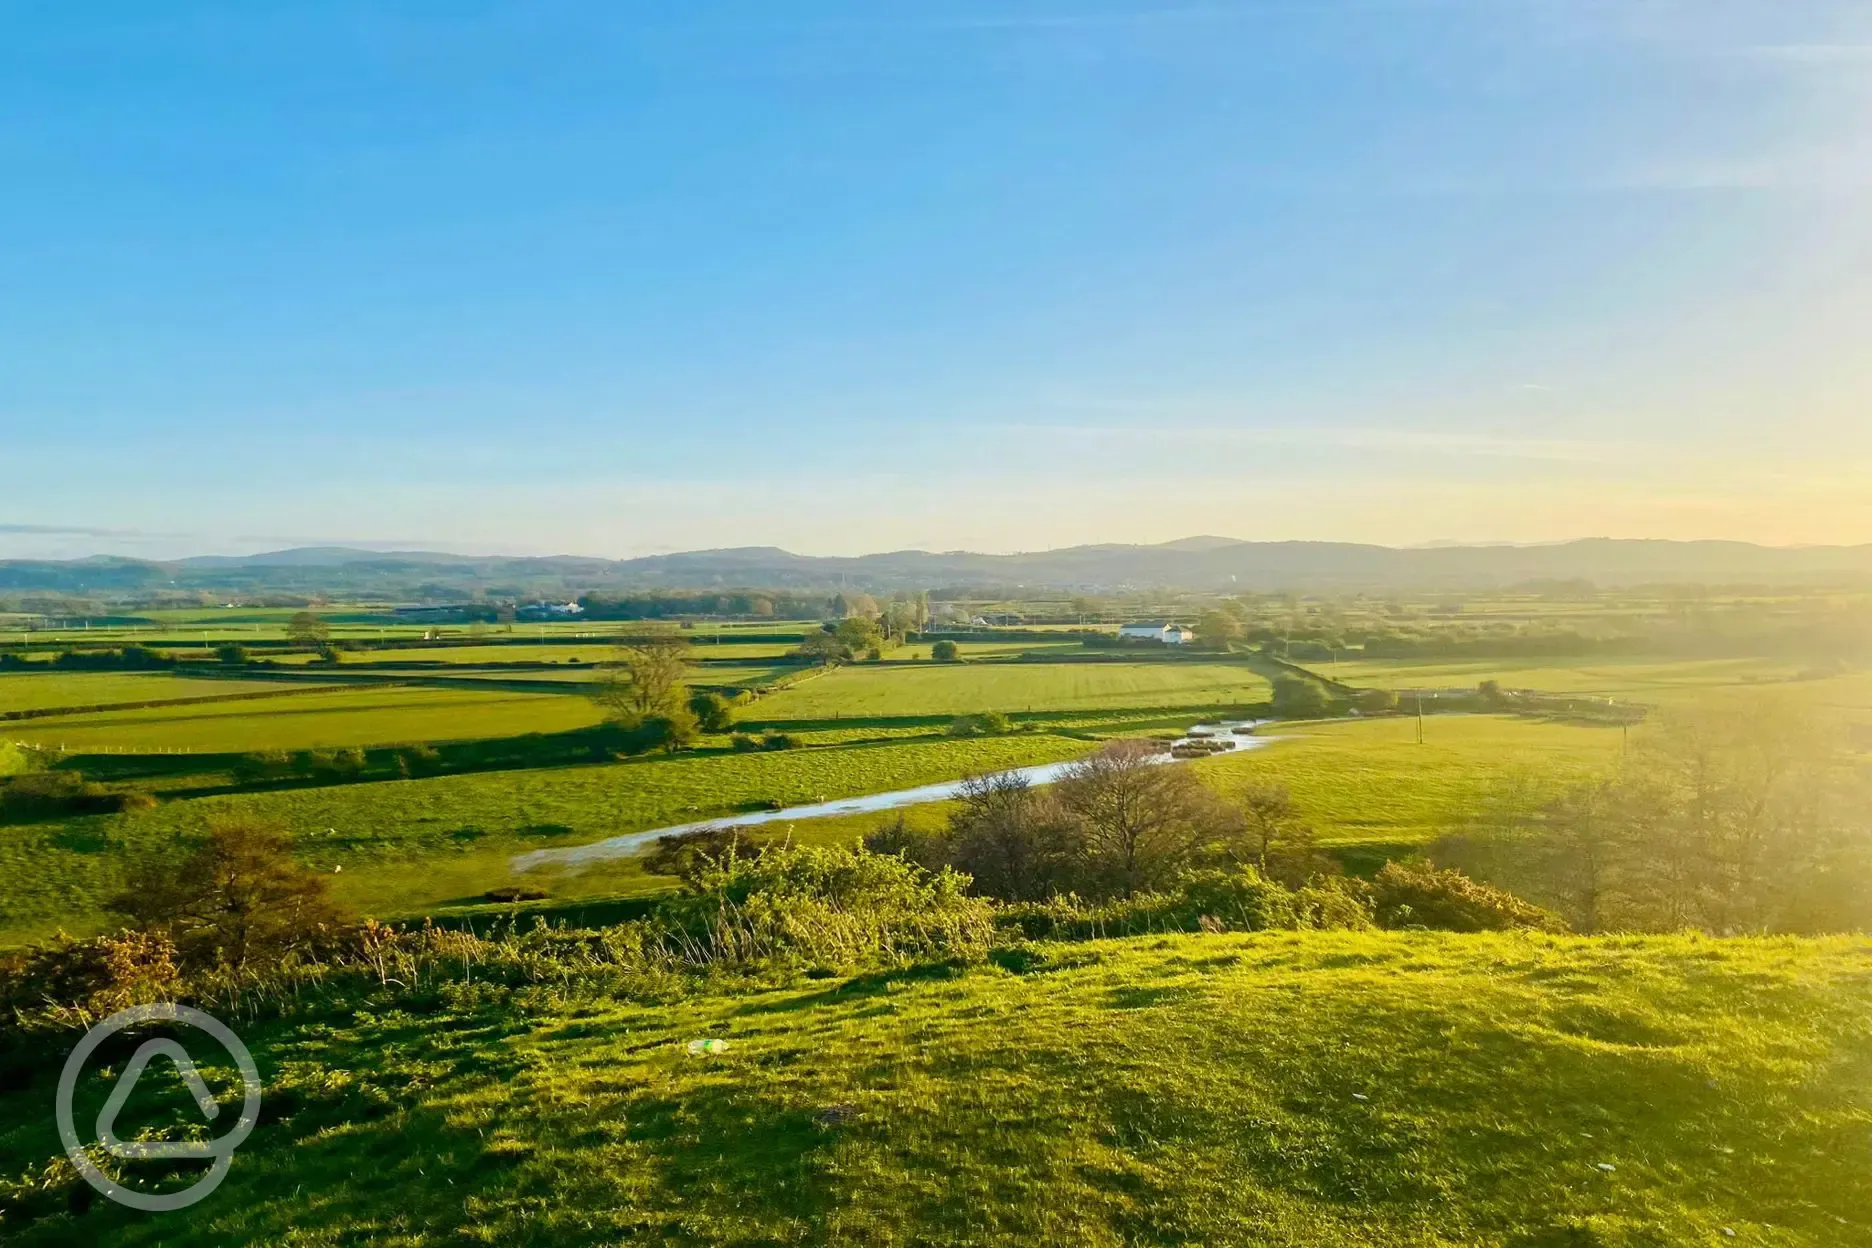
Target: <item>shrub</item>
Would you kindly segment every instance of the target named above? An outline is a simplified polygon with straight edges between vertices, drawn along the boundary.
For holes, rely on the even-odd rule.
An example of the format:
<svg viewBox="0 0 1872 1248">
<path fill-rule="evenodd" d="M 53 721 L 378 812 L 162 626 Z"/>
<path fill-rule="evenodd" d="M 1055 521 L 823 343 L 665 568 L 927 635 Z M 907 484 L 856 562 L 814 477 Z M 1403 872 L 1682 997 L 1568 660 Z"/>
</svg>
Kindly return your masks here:
<svg viewBox="0 0 1872 1248">
<path fill-rule="evenodd" d="M 970 715 L 960 716 L 953 720 L 948 729 L 948 735 L 955 737 L 972 737 L 988 735 L 1003 735 L 1014 730 L 1015 724 L 1004 714 L 994 711 Z"/>
<path fill-rule="evenodd" d="M 149 809 L 156 803 L 149 795 L 133 790 L 114 790 L 86 781 L 77 771 L 42 771 L 13 776 L 0 781 L 0 819 L 10 822 L 27 822 L 73 816 L 116 813 Z"/>
<path fill-rule="evenodd" d="M 738 857 L 758 855 L 774 842 L 772 838 L 750 833 L 736 827 L 706 827 L 659 838 L 650 853 L 640 860 L 644 870 L 653 874 L 678 877 L 687 883 L 696 884 L 704 871 Z"/>
<path fill-rule="evenodd" d="M 688 708 L 695 718 L 701 730 L 705 732 L 716 733 L 726 732 L 732 727 L 733 713 L 729 702 L 718 693 L 699 689 L 691 695 L 688 701 Z"/>
<path fill-rule="evenodd" d="M 763 748 L 763 744 L 759 739 L 744 733 L 735 733 L 731 739 L 731 748 L 736 752 L 740 753 L 755 752 Z"/>
<path fill-rule="evenodd" d="M 863 838 L 863 846 L 872 853 L 898 856 L 931 872 L 952 864 L 952 843 L 949 835 L 912 828 L 904 816 L 900 814 L 890 821 L 877 827 Z"/>
<path fill-rule="evenodd" d="M 684 705 L 662 712 L 619 720 L 617 742 L 620 753 L 635 756 L 658 750 L 672 753 L 695 745 L 700 731 L 695 715 Z"/>
<path fill-rule="evenodd" d="M 799 743 L 797 738 L 785 733 L 769 731 L 761 739 L 761 746 L 762 750 L 778 751 L 796 748 Z"/>
<path fill-rule="evenodd" d="M 52 1021 L 82 1027 L 129 1006 L 177 998 L 180 978 L 174 945 L 162 933 L 125 931 L 88 940 L 74 941 L 62 936 L 48 945 L 36 947 L 0 960 L 0 1010 L 12 1019 L 27 1011 L 42 1011 L 50 1002 Z"/>
<path fill-rule="evenodd" d="M 1383 714 L 1395 711 L 1399 702 L 1398 695 L 1394 691 L 1378 689 L 1365 689 L 1359 691 L 1354 699 L 1354 706 L 1363 714 Z"/>
<path fill-rule="evenodd" d="M 1276 716 L 1292 719 L 1317 718 L 1326 714 L 1330 704 L 1325 690 L 1315 681 L 1295 676 L 1282 676 L 1274 679 L 1272 704 Z"/>
<path fill-rule="evenodd" d="M 406 778 L 433 774 L 441 769 L 441 756 L 434 747 L 425 743 L 417 743 L 397 747 L 396 760 L 399 773 Z"/>
<path fill-rule="evenodd" d="M 898 857 L 871 853 L 857 846 L 813 847 L 771 847 L 753 858 L 735 856 L 705 865 L 686 896 L 665 904 L 658 912 L 657 939 L 691 964 L 778 962 L 791 965 L 839 967 L 868 962 L 901 963 L 935 959 L 974 959 L 985 955 L 994 934 L 990 904 L 966 895 L 967 878 L 948 870 L 929 872 Z"/>
<path fill-rule="evenodd" d="M 237 782 L 246 784 L 286 778 L 295 772 L 295 758 L 284 751 L 276 750 L 246 754 L 236 761 L 232 770 L 233 776 Z"/>
<path fill-rule="evenodd" d="M 1388 928 L 1425 928 L 1462 932 L 1499 931 L 1519 928 L 1563 932 L 1565 925 L 1553 914 L 1501 889 L 1480 883 L 1453 869 L 1439 870 L 1427 863 L 1406 864 L 1392 861 L 1379 872 L 1372 885 L 1373 910 L 1379 925 Z"/>
<path fill-rule="evenodd" d="M 960 660 L 959 648 L 956 642 L 949 640 L 942 640 L 937 642 L 932 646 L 931 655 L 932 659 L 939 662 L 956 662 Z"/>
</svg>

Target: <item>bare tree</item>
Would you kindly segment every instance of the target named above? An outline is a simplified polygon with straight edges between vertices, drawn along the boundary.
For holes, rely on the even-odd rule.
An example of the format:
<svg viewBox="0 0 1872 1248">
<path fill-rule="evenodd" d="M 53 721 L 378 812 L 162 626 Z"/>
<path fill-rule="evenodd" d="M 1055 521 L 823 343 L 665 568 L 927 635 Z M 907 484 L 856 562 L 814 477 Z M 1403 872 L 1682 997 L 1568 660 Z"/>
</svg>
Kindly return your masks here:
<svg viewBox="0 0 1872 1248">
<path fill-rule="evenodd" d="M 1068 889 L 1073 865 L 1073 845 L 1058 805 L 1019 774 L 1003 773 L 966 779 L 958 795 L 960 806 L 950 820 L 948 841 L 953 865 L 972 876 L 976 892 L 1014 901 L 1037 900 Z"/>
<path fill-rule="evenodd" d="M 1184 767 L 1160 765 L 1161 752 L 1153 742 L 1117 741 L 1072 767 L 1057 787 L 1058 799 L 1071 824 L 1086 881 L 1123 898 L 1166 884 L 1183 870 L 1201 860 L 1209 849 L 1228 836 L 1231 813 Z"/>
<path fill-rule="evenodd" d="M 1315 834 L 1284 786 L 1256 785 L 1243 790 L 1235 799 L 1240 815 L 1240 836 L 1230 855 L 1238 861 L 1251 863 L 1266 876 L 1297 886 L 1313 876 L 1330 871 L 1330 863 L 1317 851 Z"/>
<path fill-rule="evenodd" d="M 686 680 L 690 647 L 685 639 L 671 629 L 644 634 L 626 635 L 618 640 L 613 664 L 599 668 L 594 677 L 593 696 L 615 720 L 630 723 L 651 715 L 671 712 L 687 701 Z"/>
</svg>

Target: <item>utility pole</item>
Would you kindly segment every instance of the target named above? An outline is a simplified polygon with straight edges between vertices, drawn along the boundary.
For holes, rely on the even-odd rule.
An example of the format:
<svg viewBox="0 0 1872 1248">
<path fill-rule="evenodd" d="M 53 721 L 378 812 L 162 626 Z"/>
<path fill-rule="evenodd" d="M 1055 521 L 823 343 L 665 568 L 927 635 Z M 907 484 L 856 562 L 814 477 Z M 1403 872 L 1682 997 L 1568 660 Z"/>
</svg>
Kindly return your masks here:
<svg viewBox="0 0 1872 1248">
<path fill-rule="evenodd" d="M 1417 744 L 1422 745 L 1424 741 L 1424 719 L 1422 690 L 1418 690 L 1415 695 L 1416 709 Z"/>
</svg>

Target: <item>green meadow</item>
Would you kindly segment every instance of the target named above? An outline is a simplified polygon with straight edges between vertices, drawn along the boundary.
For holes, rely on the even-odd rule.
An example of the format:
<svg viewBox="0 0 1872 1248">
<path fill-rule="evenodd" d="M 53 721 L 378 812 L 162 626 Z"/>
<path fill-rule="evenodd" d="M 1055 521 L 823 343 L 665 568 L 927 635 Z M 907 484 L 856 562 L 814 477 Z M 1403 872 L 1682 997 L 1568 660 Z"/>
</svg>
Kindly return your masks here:
<svg viewBox="0 0 1872 1248">
<path fill-rule="evenodd" d="M 448 741 L 566 731 L 596 724 L 602 717 L 596 705 L 582 696 L 413 686 L 363 685 L 266 699 L 112 711 L 32 719 L 7 724 L 5 736 L 74 753 L 123 753 L 179 751 L 226 753 L 352 747 L 416 741 Z M 262 687 L 285 693 L 296 688 L 282 682 Z M 191 682 L 219 686 L 219 681 Z"/>
<path fill-rule="evenodd" d="M 1015 662 L 918 666 L 862 665 L 845 666 L 760 701 L 756 715 L 762 721 L 796 721 L 832 718 L 957 715 L 984 712 L 1064 711 L 1118 708 L 1203 708 L 1263 702 L 1271 695 L 1267 680 L 1242 662 L 1141 661 L 1102 663 Z"/>
<path fill-rule="evenodd" d="M 292 833 L 304 861 L 333 876 L 335 892 L 367 914 L 400 915 L 474 898 L 490 887 L 514 882 L 507 862 L 516 854 L 769 806 L 803 804 L 911 787 L 973 774 L 1072 758 L 1094 748 L 1091 742 L 1044 733 L 966 740 L 922 740 L 750 754 L 689 754 L 624 762 L 230 794 L 163 803 L 151 812 L 83 817 L 49 825 L 0 826 L 0 870 L 12 881 L 0 898 L 0 940 L 42 935 L 61 925 L 75 931 L 95 928 L 127 857 L 172 847 L 180 836 L 198 834 L 218 816 L 251 815 Z M 533 878 L 559 896 L 644 888 L 640 870 L 629 861 L 575 878 Z"/>
<path fill-rule="evenodd" d="M 1316 671 L 1354 685 L 1385 689 L 1473 688 L 1484 680 L 1495 680 L 1506 688 L 1522 688 L 1554 693 L 1599 695 L 1660 705 L 1683 704 L 1709 697 L 1740 693 L 1782 692 L 1804 697 L 1823 692 L 1836 683 L 1834 678 L 1805 674 L 1808 666 L 1797 661 L 1752 658 L 1666 659 L 1636 657 L 1534 660 L 1472 659 L 1455 662 L 1377 659 L 1310 664 Z"/>
<path fill-rule="evenodd" d="M 9 1237 L 22 1248 L 84 1242 L 171 1248 L 228 1244 L 563 1245 L 1212 1245 L 1250 1248 L 1694 1248 L 1722 1244 L 1847 1248 L 1871 1244 L 1872 944 L 1856 937 L 1820 940 L 1310 932 L 1151 938 L 1027 949 L 1014 972 L 991 964 L 719 989 L 642 1001 L 581 990 L 576 979 L 523 992 L 462 981 L 239 1025 L 266 1084 L 261 1120 L 212 1200 L 155 1218 L 98 1201 L 82 1218 L 51 1210 Z M 0 1093 L 0 1166 L 30 1173 L 60 1149 L 37 1088 Z M 95 1073 L 79 1086 L 80 1117 L 87 1122 L 111 1085 Z M 726 1041 L 724 1052 L 692 1057 L 686 1044 L 703 1036 Z"/>
<path fill-rule="evenodd" d="M 183 677 L 164 672 L 134 673 L 49 671 L 18 673 L 0 672 L 0 712 L 156 702 L 247 693 L 290 692 L 293 687 L 263 680 Z M 10 731 L 0 727 L 0 736 Z M 250 707 L 247 713 L 258 713 Z"/>
<path fill-rule="evenodd" d="M 1274 725 L 1262 731 L 1275 740 L 1263 749 L 1199 761 L 1193 764 L 1213 787 L 1226 794 L 1250 784 L 1286 786 L 1324 844 L 1343 846 L 1366 844 L 1404 852 L 1460 825 L 1493 790 L 1521 778 L 1561 782 L 1608 772 L 1617 766 L 1626 742 L 1619 728 L 1488 715 L 1426 716 L 1423 744 L 1417 742 L 1417 723 L 1410 717 Z"/>
</svg>

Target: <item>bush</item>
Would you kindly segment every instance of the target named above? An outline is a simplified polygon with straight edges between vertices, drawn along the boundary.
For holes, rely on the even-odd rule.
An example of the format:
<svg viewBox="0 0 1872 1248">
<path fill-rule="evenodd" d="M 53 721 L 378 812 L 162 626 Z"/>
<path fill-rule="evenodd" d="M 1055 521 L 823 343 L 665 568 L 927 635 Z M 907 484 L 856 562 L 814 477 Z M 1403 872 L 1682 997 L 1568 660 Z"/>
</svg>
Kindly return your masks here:
<svg viewBox="0 0 1872 1248">
<path fill-rule="evenodd" d="M 936 641 L 932 647 L 931 656 L 934 661 L 943 662 L 960 662 L 959 648 L 956 642 L 949 640 Z"/>
<path fill-rule="evenodd" d="M 688 708 L 695 718 L 701 731 L 712 733 L 726 732 L 732 727 L 733 715 L 730 703 L 719 694 L 704 690 L 693 692 L 688 701 Z"/>
<path fill-rule="evenodd" d="M 283 751 L 276 750 L 246 754 L 236 761 L 232 770 L 233 777 L 238 783 L 247 784 L 283 779 L 293 775 L 296 768 L 294 757 Z"/>
<path fill-rule="evenodd" d="M 853 847 L 774 846 L 752 858 L 735 856 L 705 865 L 686 896 L 665 904 L 657 914 L 657 939 L 692 964 L 776 962 L 810 967 L 844 967 L 867 962 L 902 963 L 935 959 L 977 959 L 985 955 L 994 934 L 990 903 L 966 896 L 967 878 L 948 870 L 929 872 L 902 859 Z"/>
<path fill-rule="evenodd" d="M 0 780 L 0 819 L 9 822 L 29 822 L 75 816 L 133 812 L 154 808 L 155 799 L 137 790 L 114 790 L 86 781 L 77 771 L 45 771 L 23 774 Z"/>
<path fill-rule="evenodd" d="M 1393 712 L 1398 708 L 1399 698 L 1394 691 L 1378 689 L 1365 689 L 1359 691 L 1354 699 L 1354 705 L 1362 714 L 1383 714 Z"/>
<path fill-rule="evenodd" d="M 774 843 L 773 838 L 749 833 L 736 827 L 706 827 L 659 838 L 650 853 L 640 860 L 644 870 L 652 874 L 678 877 L 688 883 L 696 884 L 705 870 L 721 865 L 737 857 L 757 855 Z"/>
<path fill-rule="evenodd" d="M 1273 710 L 1277 716 L 1289 719 L 1317 718 L 1326 715 L 1330 704 L 1326 691 L 1315 681 L 1295 676 L 1280 676 L 1273 681 Z"/>
<path fill-rule="evenodd" d="M 998 711 L 957 717 L 952 721 L 947 731 L 949 736 L 962 738 L 992 735 L 1003 735 L 1013 731 L 1015 726 L 1008 716 Z"/>
<path fill-rule="evenodd" d="M 398 747 L 395 755 L 399 773 L 405 778 L 429 775 L 441 770 L 441 756 L 434 747 L 425 743 L 417 743 Z"/>
<path fill-rule="evenodd" d="M 1088 903 L 1073 895 L 1000 908 L 1002 925 L 1017 927 L 1027 939 L 1080 940 L 1171 932 L 1293 930 L 1327 926 L 1356 928 L 1370 925 L 1365 911 L 1356 904 L 1326 904 L 1328 899 L 1312 896 L 1316 890 L 1292 891 L 1246 867 L 1191 872 L 1169 889 L 1103 903 Z"/>
<path fill-rule="evenodd" d="M 763 744 L 759 739 L 744 733 L 735 733 L 731 739 L 731 748 L 738 753 L 756 752 L 763 748 Z"/>
<path fill-rule="evenodd" d="M 214 653 L 217 660 L 222 664 L 234 666 L 244 665 L 251 661 L 251 656 L 246 647 L 237 643 L 227 643 L 216 647 Z"/>
<path fill-rule="evenodd" d="M 1379 925 L 1386 928 L 1424 928 L 1461 932 L 1497 931 L 1515 929 L 1562 931 L 1567 929 L 1557 916 L 1508 892 L 1470 879 L 1457 870 L 1439 870 L 1427 863 L 1406 864 L 1391 861 L 1379 873 L 1371 886 L 1374 914 Z"/>
<path fill-rule="evenodd" d="M 686 706 L 672 708 L 664 712 L 619 720 L 617 742 L 619 753 L 635 756 L 658 750 L 673 752 L 692 747 L 700 735 L 700 727 L 694 714 Z"/>
<path fill-rule="evenodd" d="M 45 1011 L 49 1003 L 52 1022 L 87 1028 L 97 1020 L 130 1006 L 177 998 L 181 978 L 174 945 L 161 933 L 125 931 L 88 940 L 74 941 L 62 936 L 49 943 L 0 960 L 0 1009 L 12 1020 L 25 1013 Z"/>
<path fill-rule="evenodd" d="M 763 750 L 776 751 L 787 750 L 795 748 L 799 745 L 797 738 L 785 733 L 769 731 L 761 739 L 760 745 Z"/>
</svg>

